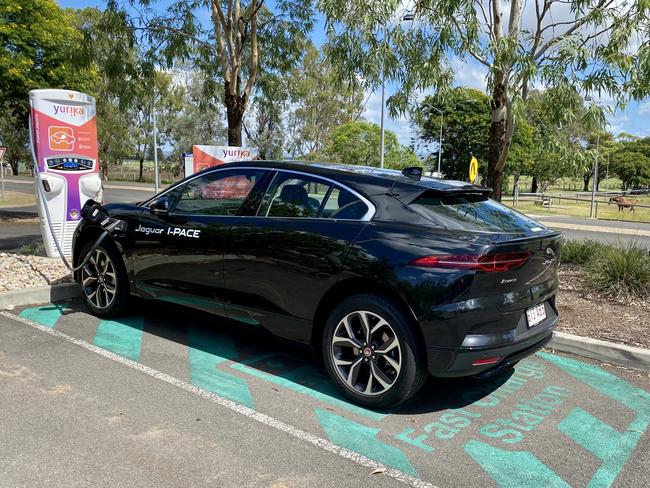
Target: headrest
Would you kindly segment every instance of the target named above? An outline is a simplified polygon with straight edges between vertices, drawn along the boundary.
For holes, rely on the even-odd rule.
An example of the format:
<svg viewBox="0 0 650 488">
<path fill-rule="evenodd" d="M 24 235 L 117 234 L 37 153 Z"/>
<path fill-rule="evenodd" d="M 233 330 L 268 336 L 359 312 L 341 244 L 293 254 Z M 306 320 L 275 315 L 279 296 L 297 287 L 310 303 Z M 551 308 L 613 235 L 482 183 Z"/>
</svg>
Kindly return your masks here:
<svg viewBox="0 0 650 488">
<path fill-rule="evenodd" d="M 306 205 L 308 201 L 308 194 L 306 190 L 303 186 L 299 185 L 285 185 L 281 191 L 280 198 L 283 202 L 288 203 L 300 205 Z"/>
</svg>

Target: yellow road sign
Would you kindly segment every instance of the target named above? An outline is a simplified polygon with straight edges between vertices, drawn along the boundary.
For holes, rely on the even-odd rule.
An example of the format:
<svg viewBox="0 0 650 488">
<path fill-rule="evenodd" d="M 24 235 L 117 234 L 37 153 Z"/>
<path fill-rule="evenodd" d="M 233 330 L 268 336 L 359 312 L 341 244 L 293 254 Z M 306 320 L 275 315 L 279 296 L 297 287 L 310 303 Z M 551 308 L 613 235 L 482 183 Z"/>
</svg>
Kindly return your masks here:
<svg viewBox="0 0 650 488">
<path fill-rule="evenodd" d="M 469 179 L 471 183 L 475 183 L 474 182 L 477 177 L 478 173 L 478 160 L 473 156 L 472 156 L 469 167 Z"/>
</svg>

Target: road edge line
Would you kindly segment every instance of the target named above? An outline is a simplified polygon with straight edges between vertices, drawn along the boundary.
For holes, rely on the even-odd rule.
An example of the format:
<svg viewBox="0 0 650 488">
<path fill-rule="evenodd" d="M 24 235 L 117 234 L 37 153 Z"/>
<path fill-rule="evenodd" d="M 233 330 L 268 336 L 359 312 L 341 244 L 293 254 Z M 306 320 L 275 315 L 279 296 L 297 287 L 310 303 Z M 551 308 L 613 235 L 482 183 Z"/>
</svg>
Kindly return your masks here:
<svg viewBox="0 0 650 488">
<path fill-rule="evenodd" d="M 565 352 L 605 362 L 613 362 L 625 366 L 633 367 L 639 369 L 650 370 L 650 350 L 610 342 L 592 338 L 573 335 L 557 331 L 555 331 L 552 341 L 547 347 L 561 352 Z"/>
<path fill-rule="evenodd" d="M 227 408 L 237 413 L 303 441 L 321 449 L 344 458 L 369 469 L 385 469 L 384 475 L 406 484 L 415 488 L 437 488 L 436 486 L 426 481 L 414 477 L 396 469 L 387 467 L 382 464 L 355 452 L 337 445 L 323 438 L 297 428 L 280 420 L 220 396 L 150 367 L 131 360 L 82 340 L 75 338 L 55 329 L 46 327 L 32 321 L 0 309 L 0 315 L 4 317 L 30 326 L 38 330 L 62 339 L 111 360 L 141 372 L 147 375 Z"/>
</svg>

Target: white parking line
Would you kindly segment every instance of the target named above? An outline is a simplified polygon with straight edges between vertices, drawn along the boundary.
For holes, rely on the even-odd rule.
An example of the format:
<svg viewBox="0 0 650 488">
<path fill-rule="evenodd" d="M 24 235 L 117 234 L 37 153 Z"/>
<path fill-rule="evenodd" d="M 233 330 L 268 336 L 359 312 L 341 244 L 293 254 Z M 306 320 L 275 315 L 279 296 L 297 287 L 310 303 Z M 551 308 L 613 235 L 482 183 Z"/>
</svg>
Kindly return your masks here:
<svg viewBox="0 0 650 488">
<path fill-rule="evenodd" d="M 57 337 L 111 360 L 119 363 L 184 390 L 195 395 L 223 406 L 235 412 L 306 442 L 326 451 L 344 458 L 369 469 L 381 468 L 385 470 L 383 474 L 408 485 L 419 488 L 437 488 L 432 484 L 409 475 L 401 471 L 387 467 L 360 454 L 337 445 L 327 440 L 305 431 L 267 415 L 190 384 L 179 379 L 101 348 L 82 340 L 73 337 L 54 329 L 47 327 L 5 311 L 0 311 L 0 315 L 12 320 L 23 323 L 41 331 Z"/>
</svg>

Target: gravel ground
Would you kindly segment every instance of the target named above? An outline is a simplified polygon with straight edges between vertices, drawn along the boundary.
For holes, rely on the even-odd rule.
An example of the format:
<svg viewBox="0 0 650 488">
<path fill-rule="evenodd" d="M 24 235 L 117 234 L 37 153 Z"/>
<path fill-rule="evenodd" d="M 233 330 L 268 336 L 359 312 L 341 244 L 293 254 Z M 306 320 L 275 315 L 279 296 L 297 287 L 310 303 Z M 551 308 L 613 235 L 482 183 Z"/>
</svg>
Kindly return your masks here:
<svg viewBox="0 0 650 488">
<path fill-rule="evenodd" d="M 60 259 L 36 256 L 5 253 L 0 253 L 0 292 L 16 289 L 41 286 L 51 284 L 68 282 L 72 281 L 71 274 Z"/>
<path fill-rule="evenodd" d="M 564 265 L 559 269 L 560 285 L 557 302 L 561 317 L 558 326 L 559 331 L 581 336 L 585 336 L 629 345 L 637 347 L 650 348 L 650 301 L 613 302 L 595 294 L 590 294 L 581 287 L 581 279 L 582 271 L 576 266 Z M 70 273 L 60 259 L 7 253 L 0 253 L 0 292 L 10 290 L 72 281 Z"/>
<path fill-rule="evenodd" d="M 650 300 L 611 301 L 597 294 L 584 290 L 581 284 L 583 272 L 576 266 L 562 265 L 558 273 L 560 280 L 560 287 L 557 297 L 557 303 L 560 313 L 560 320 L 557 330 L 571 334 L 625 344 L 636 347 L 650 348 Z"/>
</svg>

